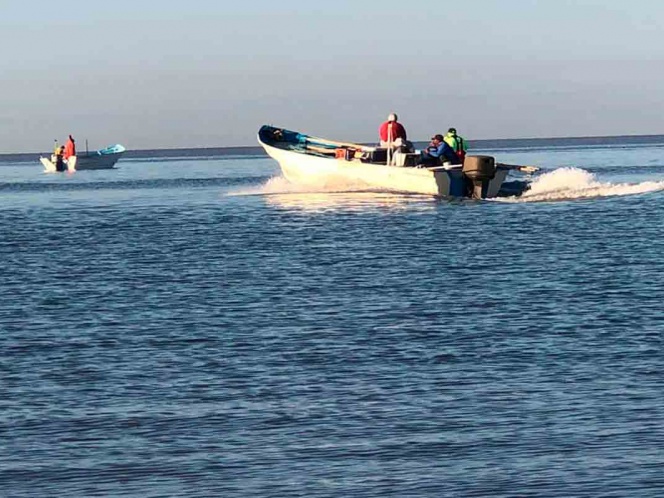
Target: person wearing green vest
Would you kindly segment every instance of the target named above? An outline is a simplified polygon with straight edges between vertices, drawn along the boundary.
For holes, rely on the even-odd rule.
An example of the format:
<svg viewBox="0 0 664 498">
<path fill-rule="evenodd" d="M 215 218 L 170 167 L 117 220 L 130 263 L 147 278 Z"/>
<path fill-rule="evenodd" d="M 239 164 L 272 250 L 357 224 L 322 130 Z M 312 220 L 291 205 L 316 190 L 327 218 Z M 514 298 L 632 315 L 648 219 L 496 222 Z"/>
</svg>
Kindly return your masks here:
<svg viewBox="0 0 664 498">
<path fill-rule="evenodd" d="M 464 161 L 467 149 L 467 143 L 463 137 L 459 136 L 455 128 L 449 128 L 448 132 L 444 138 L 445 142 L 453 149 L 461 161 L 462 164 Z"/>
</svg>

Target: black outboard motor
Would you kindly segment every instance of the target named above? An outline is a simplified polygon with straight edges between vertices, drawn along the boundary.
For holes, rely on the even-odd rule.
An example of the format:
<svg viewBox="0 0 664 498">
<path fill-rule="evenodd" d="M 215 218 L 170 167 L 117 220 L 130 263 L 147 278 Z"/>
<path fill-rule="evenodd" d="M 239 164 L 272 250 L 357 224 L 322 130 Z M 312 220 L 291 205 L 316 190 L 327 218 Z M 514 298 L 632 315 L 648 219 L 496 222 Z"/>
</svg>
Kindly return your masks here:
<svg viewBox="0 0 664 498">
<path fill-rule="evenodd" d="M 467 186 L 466 191 L 468 196 L 477 199 L 481 199 L 486 198 L 489 182 L 494 178 L 496 171 L 496 166 L 495 159 L 490 156 L 466 156 L 463 164 L 462 171 Z"/>
</svg>

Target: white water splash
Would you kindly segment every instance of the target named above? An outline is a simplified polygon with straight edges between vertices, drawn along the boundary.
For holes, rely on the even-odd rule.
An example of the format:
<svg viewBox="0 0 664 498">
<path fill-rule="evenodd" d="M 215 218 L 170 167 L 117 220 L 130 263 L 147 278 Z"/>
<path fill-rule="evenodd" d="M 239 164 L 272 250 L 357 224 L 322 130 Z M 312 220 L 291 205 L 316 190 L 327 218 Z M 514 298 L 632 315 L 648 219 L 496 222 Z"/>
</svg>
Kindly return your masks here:
<svg viewBox="0 0 664 498">
<path fill-rule="evenodd" d="M 565 167 L 541 175 L 533 181 L 529 190 L 519 197 L 511 197 L 496 199 L 505 202 L 530 202 L 547 201 L 630 195 L 664 190 L 664 181 L 650 181 L 634 184 L 620 183 L 616 184 L 599 182 L 594 174 L 582 169 L 571 167 Z"/>
<path fill-rule="evenodd" d="M 265 184 L 248 188 L 235 190 L 227 195 L 237 195 L 238 196 L 249 195 L 295 194 L 318 193 L 340 193 L 365 192 L 369 189 L 365 183 L 348 181 L 341 179 L 321 185 L 305 184 L 297 184 L 289 182 L 285 177 L 272 177 Z"/>
<path fill-rule="evenodd" d="M 268 204 L 285 208 L 318 212 L 332 209 L 348 211 L 365 211 L 372 208 L 391 209 L 399 209 L 418 204 L 430 207 L 436 205 L 430 201 L 434 199 L 431 195 L 405 194 L 387 190 L 370 188 L 362 182 L 354 182 L 344 179 L 337 179 L 322 185 L 304 185 L 291 183 L 283 177 L 273 177 L 262 185 L 231 192 L 225 195 L 238 196 L 246 196 L 253 195 L 264 196 Z"/>
<path fill-rule="evenodd" d="M 252 195 L 261 195 L 278 193 L 297 192 L 302 192 L 302 186 L 292 184 L 283 177 L 272 177 L 265 184 L 234 190 L 228 193 L 227 195 L 239 196 Z"/>
</svg>

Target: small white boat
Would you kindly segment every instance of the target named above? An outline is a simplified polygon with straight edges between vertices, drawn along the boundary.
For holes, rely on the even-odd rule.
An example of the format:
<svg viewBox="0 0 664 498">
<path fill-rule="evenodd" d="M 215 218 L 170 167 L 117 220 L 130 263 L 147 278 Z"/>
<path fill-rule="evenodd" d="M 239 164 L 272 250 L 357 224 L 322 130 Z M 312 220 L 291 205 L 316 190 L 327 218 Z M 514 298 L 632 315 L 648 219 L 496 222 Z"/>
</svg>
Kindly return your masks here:
<svg viewBox="0 0 664 498">
<path fill-rule="evenodd" d="M 368 187 L 408 193 L 427 194 L 442 197 L 460 197 L 489 198 L 498 196 L 509 171 L 518 171 L 529 174 L 539 170 L 535 167 L 496 163 L 492 156 L 467 156 L 463 165 L 443 165 L 430 167 L 419 164 L 420 154 L 397 154 L 388 166 L 387 149 L 357 144 L 332 141 L 264 124 L 258 132 L 258 141 L 268 154 L 278 162 L 285 178 L 292 183 L 316 186 L 327 185 L 342 181 L 364 184 Z M 527 182 L 518 182 L 524 190 Z M 515 193 L 513 188 L 510 195 Z"/>
<path fill-rule="evenodd" d="M 93 152 L 78 154 L 69 158 L 65 163 L 65 171 L 70 172 L 84 170 L 112 169 L 126 151 L 125 147 L 119 144 L 116 144 Z M 50 159 L 42 156 L 40 160 L 44 167 L 46 172 L 56 172 L 56 158 L 53 154 Z"/>
</svg>

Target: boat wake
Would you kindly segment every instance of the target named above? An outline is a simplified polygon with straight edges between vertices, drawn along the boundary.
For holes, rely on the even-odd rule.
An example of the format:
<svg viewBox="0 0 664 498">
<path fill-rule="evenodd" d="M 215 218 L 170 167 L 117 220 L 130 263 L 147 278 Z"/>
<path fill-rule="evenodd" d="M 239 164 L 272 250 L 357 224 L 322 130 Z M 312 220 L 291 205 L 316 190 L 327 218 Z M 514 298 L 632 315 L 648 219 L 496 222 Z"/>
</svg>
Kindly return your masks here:
<svg viewBox="0 0 664 498">
<path fill-rule="evenodd" d="M 664 190 L 664 181 L 647 181 L 633 184 L 623 183 L 600 182 L 593 173 L 580 168 L 564 167 L 540 175 L 533 179 L 529 189 L 519 195 L 509 195 L 492 199 L 490 201 L 513 203 L 556 201 L 633 195 Z M 241 189 L 229 193 L 226 195 L 241 196 L 259 195 L 272 196 L 294 195 L 298 197 L 309 194 L 359 194 L 366 193 L 399 195 L 399 192 L 371 188 L 362 182 L 353 182 L 349 180 L 341 179 L 321 185 L 293 184 L 283 177 L 273 177 L 263 184 Z"/>
<path fill-rule="evenodd" d="M 664 181 L 648 181 L 634 184 L 602 182 L 598 181 L 595 175 L 583 169 L 571 167 L 564 167 L 541 175 L 533 180 L 529 189 L 519 197 L 513 196 L 493 199 L 500 202 L 534 202 L 566 200 L 603 197 L 632 195 L 664 190 Z"/>
<path fill-rule="evenodd" d="M 357 193 L 376 192 L 376 189 L 369 189 L 365 183 L 361 182 L 353 182 L 349 180 L 341 179 L 321 185 L 301 184 L 295 184 L 290 182 L 284 177 L 272 177 L 265 184 L 234 191 L 228 195 L 242 196 L 255 195 L 305 194 L 334 193 Z"/>
<path fill-rule="evenodd" d="M 320 212 L 329 210 L 362 211 L 372 208 L 401 208 L 415 204 L 431 205 L 432 196 L 424 194 L 417 194 L 398 192 L 382 189 L 370 188 L 363 182 L 352 183 L 350 180 L 342 179 L 322 185 L 301 185 L 290 183 L 285 177 L 273 177 L 264 184 L 247 189 L 237 190 L 226 195 L 239 196 L 264 196 L 268 204 L 279 207 L 304 211 Z"/>
</svg>

